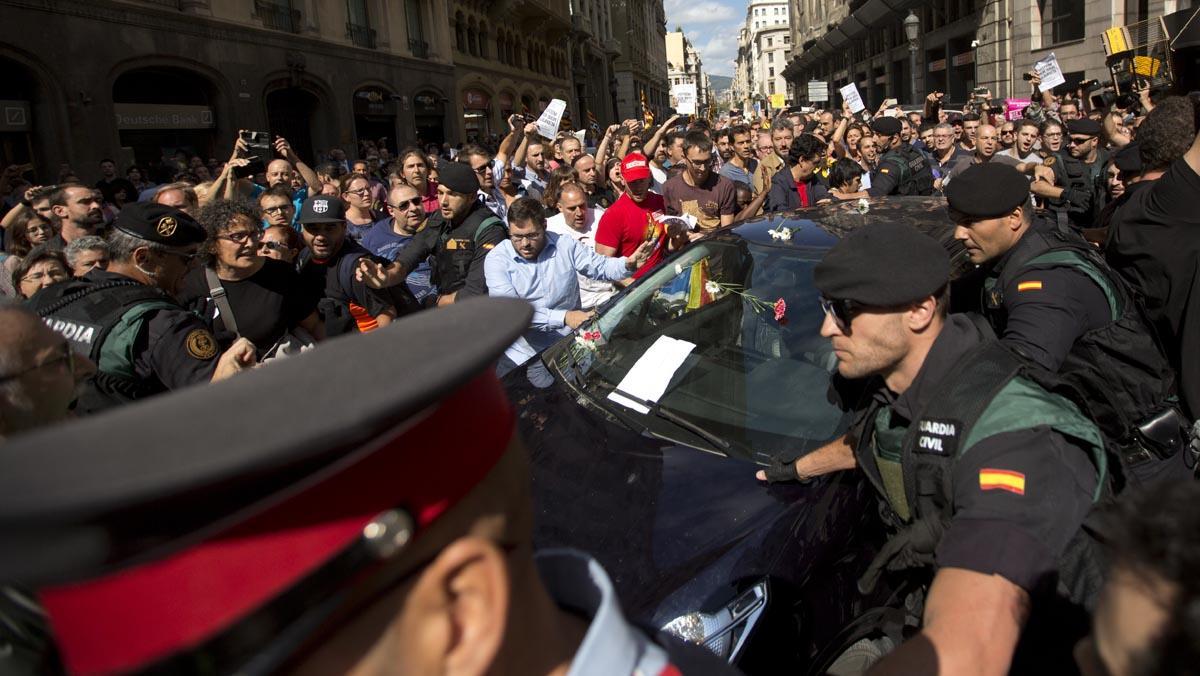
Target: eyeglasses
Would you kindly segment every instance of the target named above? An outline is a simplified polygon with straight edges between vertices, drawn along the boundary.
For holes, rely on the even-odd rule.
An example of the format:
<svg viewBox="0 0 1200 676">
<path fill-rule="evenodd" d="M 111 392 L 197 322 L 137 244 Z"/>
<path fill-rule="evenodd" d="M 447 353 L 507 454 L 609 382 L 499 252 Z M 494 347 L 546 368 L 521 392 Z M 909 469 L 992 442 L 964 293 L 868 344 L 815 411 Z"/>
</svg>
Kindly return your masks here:
<svg viewBox="0 0 1200 676">
<path fill-rule="evenodd" d="M 472 171 L 478 175 L 485 175 L 489 170 L 489 165 L 484 165 L 477 168 L 473 168 Z"/>
<path fill-rule="evenodd" d="M 1081 145 L 1093 140 L 1094 137 L 1075 137 L 1073 136 L 1068 139 L 1069 143 L 1073 145 Z"/>
<path fill-rule="evenodd" d="M 844 332 L 849 330 L 849 327 L 852 320 L 861 310 L 861 306 L 854 302 L 849 300 L 835 299 L 828 299 L 821 296 L 820 303 L 823 311 L 828 315 L 832 317 L 839 330 Z"/>
<path fill-rule="evenodd" d="M 251 240 L 259 240 L 262 236 L 262 230 L 245 231 L 231 232 L 223 235 L 219 235 L 218 238 L 240 244 L 244 244 Z"/>
<path fill-rule="evenodd" d="M 362 188 L 355 190 L 348 190 L 344 191 L 347 195 L 365 196 L 369 194 L 370 190 L 369 188 Z"/>
<path fill-rule="evenodd" d="M 75 371 L 74 367 L 75 365 L 73 351 L 70 343 L 64 340 L 57 349 L 52 357 L 41 363 L 20 371 L 0 377 L 0 383 L 5 383 L 16 379 L 28 373 L 47 367 L 53 366 L 65 361 L 67 365 L 68 371 L 72 380 L 74 380 Z"/>
<path fill-rule="evenodd" d="M 44 280 L 49 279 L 52 283 L 62 281 L 68 278 L 67 274 L 64 270 L 54 269 L 43 272 L 38 272 L 32 273 L 20 278 L 20 282 L 40 283 Z"/>
<path fill-rule="evenodd" d="M 1048 132 L 1044 134 L 1043 133 L 1043 137 L 1049 139 L 1060 138 L 1064 137 L 1062 132 Z"/>
<path fill-rule="evenodd" d="M 263 208 L 262 211 L 267 214 L 271 214 L 282 213 L 290 209 L 294 206 L 289 204 L 287 205 L 281 205 Z"/>
<path fill-rule="evenodd" d="M 510 234 L 510 239 L 515 242 L 527 241 L 531 242 L 536 241 L 544 236 L 544 230 L 536 233 L 524 235 L 516 234 Z"/>
<path fill-rule="evenodd" d="M 420 207 L 422 206 L 422 197 L 414 197 L 409 200 L 401 201 L 397 204 L 388 203 L 387 206 L 392 209 L 403 210 Z"/>
</svg>

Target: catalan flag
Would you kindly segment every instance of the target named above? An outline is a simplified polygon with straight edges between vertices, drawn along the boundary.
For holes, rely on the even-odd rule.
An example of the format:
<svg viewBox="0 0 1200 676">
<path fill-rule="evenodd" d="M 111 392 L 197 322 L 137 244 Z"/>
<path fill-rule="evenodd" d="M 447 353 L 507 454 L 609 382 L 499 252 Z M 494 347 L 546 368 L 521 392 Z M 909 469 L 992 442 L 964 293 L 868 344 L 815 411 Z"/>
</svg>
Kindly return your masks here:
<svg viewBox="0 0 1200 676">
<path fill-rule="evenodd" d="M 654 116 L 647 103 L 645 92 L 643 89 L 640 93 L 640 98 L 643 115 L 643 121 L 646 128 L 652 127 L 654 123 Z"/>
<path fill-rule="evenodd" d="M 982 468 L 979 472 L 979 480 L 980 490 L 1004 490 L 1019 495 L 1024 495 L 1026 479 L 1023 473 L 1013 471 L 987 468 Z"/>
<path fill-rule="evenodd" d="M 1018 292 L 1021 292 L 1035 290 L 1042 290 L 1043 286 L 1042 282 L 1034 280 L 1030 281 L 1019 282 L 1017 288 Z"/>
<path fill-rule="evenodd" d="M 588 109 L 587 114 L 587 118 L 589 126 L 592 130 L 598 133 L 600 132 L 600 127 L 597 119 L 592 111 Z"/>
</svg>

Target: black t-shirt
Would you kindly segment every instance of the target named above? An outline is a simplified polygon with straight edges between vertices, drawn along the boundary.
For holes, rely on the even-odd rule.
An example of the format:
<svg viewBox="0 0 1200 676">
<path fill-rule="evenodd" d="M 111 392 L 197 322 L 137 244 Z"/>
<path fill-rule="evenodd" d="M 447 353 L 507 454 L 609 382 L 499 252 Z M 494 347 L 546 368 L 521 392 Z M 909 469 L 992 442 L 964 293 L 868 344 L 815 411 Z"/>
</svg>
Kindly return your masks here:
<svg viewBox="0 0 1200 676">
<path fill-rule="evenodd" d="M 354 240 L 346 238 L 338 252 L 329 258 L 319 260 L 311 257 L 311 251 L 305 250 L 300 257 L 303 261 L 299 274 L 302 286 L 310 296 L 315 296 L 317 300 L 328 299 L 347 308 L 361 331 L 371 330 L 374 323 L 373 318 L 390 311 L 394 315 L 402 314 L 392 294 L 408 293 L 404 285 L 382 290 L 374 289 L 355 278 L 354 267 L 358 263 L 344 260 L 349 258 L 353 261 L 364 256 L 386 264 L 386 259 L 374 256 Z M 330 328 L 329 317 L 326 317 L 326 330 Z"/>
<path fill-rule="evenodd" d="M 318 298 L 304 289 L 294 268 L 286 262 L 268 258 L 260 270 L 247 279 L 238 281 L 221 280 L 240 334 L 253 342 L 260 352 L 271 348 L 286 331 L 294 327 L 315 310 Z M 204 269 L 198 268 L 191 271 L 185 279 L 180 297 L 184 305 L 197 313 L 212 325 L 219 341 L 224 345 L 230 343 L 236 337 L 222 319 L 216 303 L 211 297 Z"/>
<path fill-rule="evenodd" d="M 106 202 L 110 203 L 114 203 L 114 196 L 118 189 L 124 189 L 127 203 L 131 203 L 137 201 L 138 197 L 138 192 L 133 184 L 125 178 L 117 177 L 110 181 L 102 179 L 95 184 L 95 187 L 100 190 Z"/>
<path fill-rule="evenodd" d="M 1148 317 L 1155 326 L 1167 354 L 1178 374 L 1180 394 L 1192 419 L 1200 413 L 1200 350 L 1195 349 L 1200 343 L 1200 239 L 1194 235 L 1200 225 L 1200 214 L 1195 207 L 1196 196 L 1200 193 L 1200 177 L 1182 157 L 1172 164 L 1162 177 L 1135 191 L 1113 214 L 1105 253 L 1108 261 L 1143 297 Z"/>
</svg>

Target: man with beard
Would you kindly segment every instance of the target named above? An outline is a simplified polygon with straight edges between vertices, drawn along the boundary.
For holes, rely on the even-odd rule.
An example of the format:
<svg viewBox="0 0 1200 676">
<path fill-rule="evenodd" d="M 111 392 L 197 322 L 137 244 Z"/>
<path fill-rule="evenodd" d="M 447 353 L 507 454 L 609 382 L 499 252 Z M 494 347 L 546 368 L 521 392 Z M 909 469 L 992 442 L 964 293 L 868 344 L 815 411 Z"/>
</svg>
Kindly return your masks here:
<svg viewBox="0 0 1200 676">
<path fill-rule="evenodd" d="M 668 250 L 680 248 L 688 243 L 687 230 L 670 230 L 659 221 L 665 214 L 666 206 L 663 197 L 650 191 L 651 175 L 648 162 L 645 156 L 639 153 L 629 153 L 621 162 L 621 173 L 626 186 L 624 192 L 610 209 L 606 210 L 600 221 L 596 235 L 596 252 L 609 257 L 631 256 L 644 241 L 651 241 L 656 243 L 653 251 L 643 266 L 633 272 L 632 278 L 638 278 L 662 260 Z"/>
<path fill-rule="evenodd" d="M 828 188 L 816 174 L 817 167 L 824 163 L 825 142 L 810 134 L 801 134 L 792 144 L 787 157 L 788 169 L 774 174 L 764 211 L 773 212 L 812 206 L 828 198 Z"/>
<path fill-rule="evenodd" d="M 738 211 L 735 188 L 732 181 L 712 172 L 713 143 L 704 132 L 694 131 L 687 134 L 684 140 L 685 170 L 667 181 L 663 188 L 663 196 L 669 213 L 674 215 L 687 214 L 696 217 L 699 230 L 709 230 L 732 224 Z"/>
<path fill-rule="evenodd" d="M 426 226 L 389 266 L 363 258 L 355 274 L 358 279 L 377 289 L 398 285 L 427 258 L 433 257 L 432 280 L 439 292 L 433 304 L 446 305 L 459 299 L 487 293 L 483 262 L 489 251 L 508 237 L 504 223 L 478 199 L 479 178 L 486 175 L 461 162 L 443 162 L 439 168 L 439 213 L 432 216 Z M 485 173 L 488 165 L 480 164 Z"/>
<path fill-rule="evenodd" d="M 55 248 L 61 249 L 74 240 L 84 236 L 96 234 L 104 220 L 100 195 L 96 190 L 77 184 L 63 184 L 50 194 L 48 200 L 51 221 L 58 234 L 50 240 L 49 245 Z"/>
<path fill-rule="evenodd" d="M 1045 199 L 1047 208 L 1054 213 L 1061 224 L 1068 224 L 1077 229 L 1093 227 L 1102 208 L 1099 186 L 1104 164 L 1108 158 L 1107 151 L 1099 149 L 1101 130 L 1099 122 L 1088 119 L 1079 119 L 1068 122 L 1069 144 L 1066 153 L 1059 153 L 1046 158 L 1044 164 L 1050 166 L 1054 173 L 1054 181 L 1036 180 L 1030 186 L 1034 194 Z"/>
<path fill-rule="evenodd" d="M 149 203 L 134 203 L 122 210 L 108 239 L 111 259 L 106 270 L 95 269 L 76 280 L 48 287 L 31 298 L 28 305 L 56 331 L 65 336 L 75 350 L 89 356 L 99 371 L 86 382 L 77 409 L 80 413 L 91 413 L 188 385 L 222 380 L 255 364 L 255 346 L 242 337 L 220 356 L 215 338 L 204 322 L 174 299 L 205 238 L 204 230 L 188 215 L 170 207 Z"/>
</svg>

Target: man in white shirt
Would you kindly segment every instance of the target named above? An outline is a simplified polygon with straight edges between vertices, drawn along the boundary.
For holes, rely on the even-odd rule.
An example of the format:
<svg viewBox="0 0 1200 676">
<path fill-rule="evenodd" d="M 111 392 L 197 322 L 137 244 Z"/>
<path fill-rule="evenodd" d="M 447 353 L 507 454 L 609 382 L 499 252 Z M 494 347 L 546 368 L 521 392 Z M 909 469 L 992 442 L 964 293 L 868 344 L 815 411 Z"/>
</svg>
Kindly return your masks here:
<svg viewBox="0 0 1200 676">
<path fill-rule="evenodd" d="M 563 185 L 557 205 L 559 213 L 547 219 L 547 231 L 571 237 L 590 250 L 595 250 L 595 232 L 604 209 L 597 207 L 588 207 L 585 191 L 577 183 L 567 183 Z M 612 283 L 578 275 L 578 279 L 583 311 L 589 311 L 607 301 L 617 291 Z"/>
</svg>

